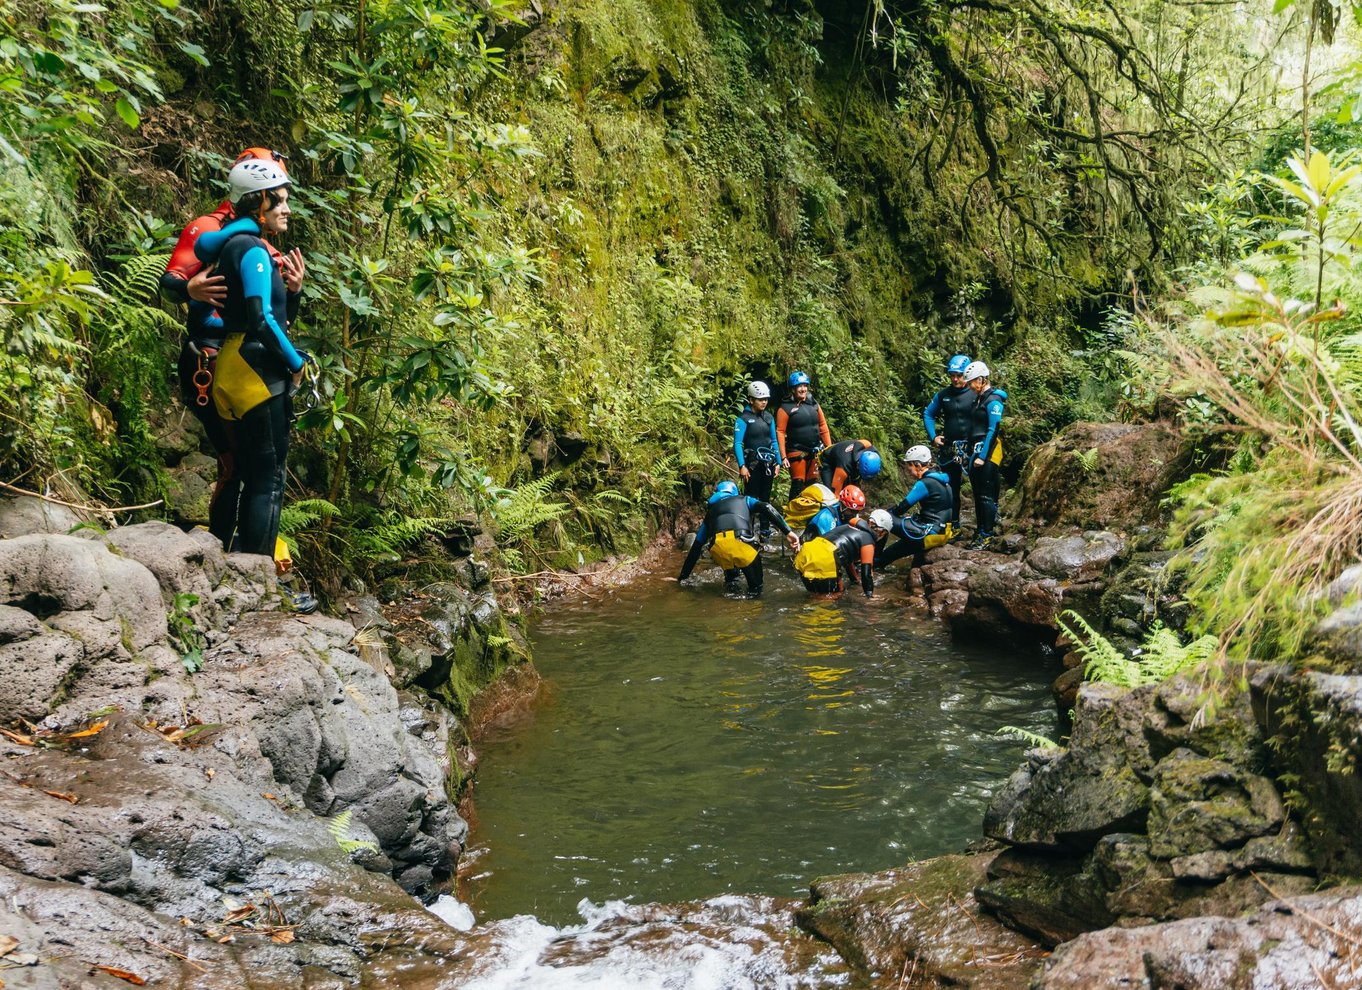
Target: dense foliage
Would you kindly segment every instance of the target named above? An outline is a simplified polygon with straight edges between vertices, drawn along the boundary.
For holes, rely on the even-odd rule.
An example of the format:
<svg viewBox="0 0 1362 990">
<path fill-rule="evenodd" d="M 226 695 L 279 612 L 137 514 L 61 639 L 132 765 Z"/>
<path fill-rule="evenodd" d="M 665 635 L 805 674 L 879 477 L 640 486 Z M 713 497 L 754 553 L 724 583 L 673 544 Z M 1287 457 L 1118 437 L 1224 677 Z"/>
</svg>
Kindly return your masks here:
<svg viewBox="0 0 1362 990">
<path fill-rule="evenodd" d="M 1285 339 L 1301 371 L 1248 389 L 1312 442 L 1351 444 L 1347 431 L 1318 432 L 1350 402 L 1351 317 L 1321 318 L 1352 291 L 1352 165 L 1336 155 L 1357 136 L 1350 116 L 1359 72 L 1331 41 L 1345 9 L 1323 0 L 1307 5 L 1029 0 L 1023 4 L 729 0 L 528 3 L 398 0 L 182 8 L 171 0 L 6 2 L 0 36 L 0 463 L 10 484 L 122 502 L 178 493 L 162 464 L 179 316 L 155 301 L 150 287 L 178 226 L 213 203 L 230 156 L 247 144 L 286 148 L 297 184 L 294 239 L 308 257 L 307 299 L 297 334 L 321 363 L 317 407 L 305 416 L 286 528 L 332 562 L 377 559 L 420 541 L 471 509 L 497 518 L 510 565 L 526 570 L 575 561 L 645 536 L 648 514 L 721 472 L 744 381 L 808 369 L 838 437 L 867 436 L 891 451 L 916 438 L 944 356 L 960 349 L 989 360 L 1011 397 L 1007 439 L 1013 458 L 1069 420 L 1152 411 L 1171 387 L 1208 446 L 1248 433 L 1229 476 L 1196 480 L 1181 491 L 1185 536 L 1210 549 L 1193 580 L 1209 628 L 1275 636 L 1268 617 L 1243 627 L 1209 590 L 1228 576 L 1250 601 L 1275 579 L 1232 571 L 1238 526 L 1282 535 L 1284 522 L 1248 472 L 1263 466 L 1309 482 L 1310 498 L 1282 497 L 1298 513 L 1348 478 L 1349 455 L 1302 454 L 1241 406 L 1244 326 L 1262 329 L 1256 356 L 1275 366 Z M 1151 298 L 1178 298 L 1182 284 L 1227 285 L 1237 270 L 1263 279 L 1213 306 L 1159 313 L 1168 337 L 1146 327 Z M 1323 372 L 1342 397 L 1311 419 L 1279 390 L 1317 388 Z M 1300 146 L 1306 133 L 1334 171 L 1323 187 Z M 1317 553 L 1331 573 L 1356 549 L 1344 539 Z"/>
</svg>

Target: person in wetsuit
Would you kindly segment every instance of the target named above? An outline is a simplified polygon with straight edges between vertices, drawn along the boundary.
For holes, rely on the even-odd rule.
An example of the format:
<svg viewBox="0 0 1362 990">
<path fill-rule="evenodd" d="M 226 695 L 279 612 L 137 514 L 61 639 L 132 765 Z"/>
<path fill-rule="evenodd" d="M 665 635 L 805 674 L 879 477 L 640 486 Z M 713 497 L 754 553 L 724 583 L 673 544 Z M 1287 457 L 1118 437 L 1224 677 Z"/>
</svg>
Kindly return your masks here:
<svg viewBox="0 0 1362 990">
<path fill-rule="evenodd" d="M 805 543 L 795 558 L 795 568 L 808 591 L 815 594 L 829 594 L 841 591 L 843 574 L 853 581 L 859 580 L 865 597 L 873 597 L 874 584 L 873 569 L 877 535 L 872 528 L 858 525 L 859 519 L 839 526 Z"/>
<path fill-rule="evenodd" d="M 238 512 L 240 484 L 224 425 L 212 401 L 210 389 L 218 350 L 222 343 L 222 323 L 216 309 L 225 299 L 225 279 L 197 258 L 193 249 L 201 233 L 219 230 L 234 217 L 230 202 L 225 200 L 210 213 L 195 219 L 182 230 L 160 281 L 160 290 L 167 298 L 188 304 L 185 338 L 176 364 L 182 401 L 200 422 L 217 458 L 217 478 L 210 501 L 208 528 L 230 551 Z M 269 246 L 275 257 L 282 262 L 290 293 L 300 293 L 303 274 L 301 253 L 295 251 L 285 257 Z M 286 173 L 283 155 L 266 148 L 247 148 L 237 158 L 233 165 L 252 159 L 274 162 Z"/>
<path fill-rule="evenodd" d="M 797 497 L 807 484 L 817 481 L 817 453 L 831 444 L 830 431 L 821 407 L 811 395 L 810 377 L 803 370 L 790 373 L 788 380 L 790 394 L 781 405 L 776 415 L 776 426 L 781 463 L 790 473 L 790 501 Z"/>
<path fill-rule="evenodd" d="M 881 456 L 868 439 L 838 441 L 823 451 L 820 456 L 820 482 L 838 494 L 846 484 L 859 484 L 863 478 L 873 478 L 880 472 L 882 464 Z"/>
<path fill-rule="evenodd" d="M 752 381 L 747 388 L 748 404 L 736 418 L 733 448 L 744 485 L 744 494 L 763 502 L 770 502 L 773 482 L 780 469 L 779 448 L 775 419 L 769 410 L 770 388 L 764 381 Z M 769 526 L 763 522 L 761 535 L 764 541 L 769 534 Z"/>
<path fill-rule="evenodd" d="M 848 485 L 841 490 L 830 504 L 825 506 L 810 519 L 803 533 L 803 539 L 806 541 L 825 534 L 837 526 L 853 522 L 866 505 L 866 499 L 863 492 L 858 486 Z"/>
<path fill-rule="evenodd" d="M 951 386 L 937 391 L 924 410 L 923 419 L 928 437 L 937 454 L 937 461 L 941 471 L 947 475 L 952 492 L 953 502 L 952 527 L 959 530 L 963 475 L 969 459 L 969 444 L 972 415 L 976 397 L 965 381 L 964 371 L 972 363 L 967 355 L 955 354 L 948 362 L 946 368 Z M 941 432 L 937 430 L 937 419 L 941 419 Z"/>
<path fill-rule="evenodd" d="M 976 400 L 971 419 L 970 444 L 971 459 L 969 474 L 975 501 L 976 527 L 970 549 L 987 549 L 991 544 L 997 522 L 1001 481 L 1000 466 L 1002 459 L 1001 424 L 1007 392 L 991 387 L 989 368 L 983 362 L 975 361 L 970 364 L 965 373 L 966 381 L 975 394 Z"/>
<path fill-rule="evenodd" d="M 724 570 L 725 592 L 736 592 L 739 571 L 744 575 L 749 596 L 756 597 L 762 593 L 764 577 L 757 537 L 752 524 L 752 513 L 760 514 L 782 531 L 792 549 L 798 551 L 800 542 L 779 512 L 768 503 L 739 493 L 735 482 L 723 481 L 717 484 L 707 503 L 705 519 L 697 531 L 677 581 L 684 582 L 691 574 L 702 552 L 708 548 L 712 559 Z"/>
<path fill-rule="evenodd" d="M 220 309 L 224 335 L 214 374 L 213 399 L 218 414 L 225 422 L 242 487 L 237 522 L 237 550 L 273 556 L 284 492 L 291 420 L 291 398 L 300 383 L 306 356 L 295 348 L 287 334 L 291 308 L 281 263 L 272 256 L 264 238 L 287 232 L 290 216 L 288 174 L 276 163 L 253 159 L 237 163 L 229 176 L 230 196 L 237 219 L 218 232 L 202 232 L 195 245 L 196 256 L 205 263 L 215 263 L 226 284 L 226 297 Z"/>
<path fill-rule="evenodd" d="M 917 445 L 908 449 L 901 459 L 914 482 L 903 500 L 890 510 L 877 509 L 871 515 L 874 523 L 899 537 L 896 542 L 877 551 L 875 562 L 876 569 L 882 569 L 909 554 L 913 555 L 912 566 L 923 566 L 926 549 L 946 543 L 954 533 L 951 519 L 954 502 L 949 478 L 943 471 L 931 471 L 932 452 L 926 445 Z M 912 516 L 907 515 L 915 506 L 918 512 Z"/>
</svg>

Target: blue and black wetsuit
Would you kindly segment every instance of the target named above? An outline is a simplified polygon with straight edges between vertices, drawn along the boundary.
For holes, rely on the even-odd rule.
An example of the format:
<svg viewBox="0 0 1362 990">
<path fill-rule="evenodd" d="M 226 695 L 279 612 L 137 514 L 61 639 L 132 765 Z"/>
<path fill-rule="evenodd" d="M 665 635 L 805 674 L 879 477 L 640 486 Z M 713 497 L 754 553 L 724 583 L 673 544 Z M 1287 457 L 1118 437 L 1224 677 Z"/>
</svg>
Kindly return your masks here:
<svg viewBox="0 0 1362 990">
<path fill-rule="evenodd" d="M 889 511 L 895 518 L 891 532 L 900 538 L 892 545 L 876 551 L 875 568 L 883 568 L 911 553 L 914 557 L 913 566 L 921 566 L 925 561 L 925 541 L 928 536 L 945 534 L 948 526 L 952 524 L 953 496 L 948 476 L 942 471 L 929 471 L 915 483 L 901 502 Z M 906 515 L 916 505 L 917 513 L 910 518 Z"/>
<path fill-rule="evenodd" d="M 996 526 L 1001 482 L 1000 469 L 1003 453 L 1001 438 L 1001 426 L 1007 393 L 1001 389 L 989 388 L 978 394 L 971 421 L 970 450 L 970 478 L 975 500 L 976 520 L 976 539 L 991 537 Z"/>
<path fill-rule="evenodd" d="M 801 538 L 806 541 L 826 534 L 832 529 L 849 521 L 846 517 L 847 511 L 839 502 L 832 505 L 824 507 L 814 514 L 806 525 Z"/>
<path fill-rule="evenodd" d="M 748 405 L 738 416 L 735 422 L 734 451 L 739 468 L 746 467 L 749 472 L 749 478 L 744 487 L 745 494 L 763 501 L 770 501 L 772 484 L 779 461 L 779 449 L 775 420 L 769 409 L 757 413 Z"/>
<path fill-rule="evenodd" d="M 749 496 L 716 494 L 709 499 L 704 521 L 697 531 L 678 578 L 682 582 L 690 576 L 702 552 L 707 549 L 724 570 L 726 591 L 735 591 L 739 570 L 745 576 L 749 595 L 760 595 L 763 589 L 764 575 L 757 536 L 753 527 L 752 514 L 761 515 L 784 534 L 789 534 L 790 528 L 781 514 L 768 503 Z"/>
<path fill-rule="evenodd" d="M 948 477 L 953 496 L 952 525 L 959 526 L 963 474 L 969 461 L 969 442 L 976 397 L 972 389 L 967 385 L 959 388 L 949 387 L 936 392 L 924 411 L 923 419 L 927 434 L 937 452 L 938 466 Z M 942 421 L 941 433 L 945 442 L 939 447 L 934 444 L 938 434 L 936 423 L 938 416 Z"/>
<path fill-rule="evenodd" d="M 226 280 L 227 298 L 221 309 L 224 337 L 217 363 L 212 397 L 219 414 L 226 423 L 243 486 L 238 519 L 238 547 L 242 552 L 273 555 L 285 483 L 291 412 L 291 376 L 303 368 L 304 359 L 286 335 L 291 304 L 279 269 L 253 220 L 242 218 L 221 231 L 201 234 L 195 249 L 201 259 L 211 260 L 216 249 L 218 269 Z"/>
</svg>

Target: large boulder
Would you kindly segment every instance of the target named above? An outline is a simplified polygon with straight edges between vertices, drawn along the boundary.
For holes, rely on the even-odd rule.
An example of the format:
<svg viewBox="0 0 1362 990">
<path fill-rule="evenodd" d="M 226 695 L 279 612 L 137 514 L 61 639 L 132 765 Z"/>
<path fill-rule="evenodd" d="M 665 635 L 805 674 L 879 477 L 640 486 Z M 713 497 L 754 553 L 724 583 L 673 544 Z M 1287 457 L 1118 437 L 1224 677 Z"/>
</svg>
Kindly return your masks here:
<svg viewBox="0 0 1362 990">
<path fill-rule="evenodd" d="M 1246 918 L 1205 917 L 1135 928 L 1113 928 L 1086 934 L 1060 946 L 1048 960 L 1035 984 L 1036 990 L 1087 990 L 1111 987 L 1149 988 L 1155 990 L 1267 990 L 1271 988 L 1340 988 L 1362 986 L 1362 956 L 1357 952 L 1359 921 L 1362 916 L 1362 888 L 1354 887 L 1273 901 Z"/>
<path fill-rule="evenodd" d="M 1119 535 L 1107 531 L 1095 530 L 1058 537 L 1039 537 L 1025 558 L 1031 569 L 1043 575 L 1073 582 L 1091 581 L 1101 575 L 1111 563 L 1122 555 L 1126 547 L 1126 541 Z"/>
<path fill-rule="evenodd" d="M 1123 424 L 1078 422 L 1070 425 L 1057 437 L 1035 449 L 1027 460 L 1010 507 L 1010 518 L 1050 529 L 1103 529 L 1128 533 L 1160 519 L 1162 498 L 1172 483 L 1186 475 L 1181 433 L 1170 423 Z"/>
</svg>

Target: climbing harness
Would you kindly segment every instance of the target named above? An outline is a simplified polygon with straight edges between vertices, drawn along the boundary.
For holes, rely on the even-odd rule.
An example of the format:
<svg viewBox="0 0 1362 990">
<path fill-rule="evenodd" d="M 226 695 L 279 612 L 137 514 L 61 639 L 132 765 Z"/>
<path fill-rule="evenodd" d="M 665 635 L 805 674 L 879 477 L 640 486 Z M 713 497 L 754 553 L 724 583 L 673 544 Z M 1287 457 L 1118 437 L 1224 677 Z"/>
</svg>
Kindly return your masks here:
<svg viewBox="0 0 1362 990">
<path fill-rule="evenodd" d="M 199 344 L 191 339 L 189 346 L 192 352 L 196 355 L 197 367 L 192 376 L 192 382 L 196 391 L 195 404 L 202 408 L 207 407 L 211 400 L 210 391 L 213 381 L 213 371 L 218 349 L 213 347 Z"/>
</svg>

